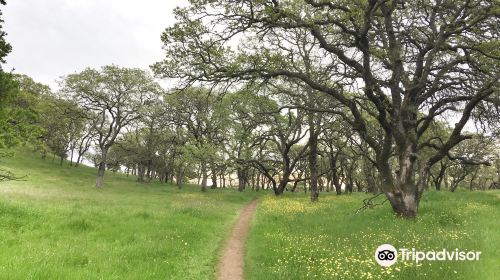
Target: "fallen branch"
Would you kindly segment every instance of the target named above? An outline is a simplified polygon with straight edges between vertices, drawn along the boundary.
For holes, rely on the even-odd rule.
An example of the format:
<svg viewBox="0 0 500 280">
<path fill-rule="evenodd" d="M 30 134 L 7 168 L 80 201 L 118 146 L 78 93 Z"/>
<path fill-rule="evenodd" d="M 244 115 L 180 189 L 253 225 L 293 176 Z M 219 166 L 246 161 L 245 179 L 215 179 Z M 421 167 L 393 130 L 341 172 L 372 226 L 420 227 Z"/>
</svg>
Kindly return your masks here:
<svg viewBox="0 0 500 280">
<path fill-rule="evenodd" d="M 385 193 L 381 192 L 371 197 L 363 199 L 363 206 L 356 210 L 355 213 L 356 214 L 367 209 L 371 209 L 377 206 L 382 205 L 388 200 L 387 198 L 380 203 L 375 203 L 374 200 L 375 199 L 381 195 Z"/>
<path fill-rule="evenodd" d="M 17 181 L 21 180 L 27 176 L 19 177 L 15 176 L 12 172 L 2 169 L 0 169 L 0 182 L 9 181 Z"/>
</svg>

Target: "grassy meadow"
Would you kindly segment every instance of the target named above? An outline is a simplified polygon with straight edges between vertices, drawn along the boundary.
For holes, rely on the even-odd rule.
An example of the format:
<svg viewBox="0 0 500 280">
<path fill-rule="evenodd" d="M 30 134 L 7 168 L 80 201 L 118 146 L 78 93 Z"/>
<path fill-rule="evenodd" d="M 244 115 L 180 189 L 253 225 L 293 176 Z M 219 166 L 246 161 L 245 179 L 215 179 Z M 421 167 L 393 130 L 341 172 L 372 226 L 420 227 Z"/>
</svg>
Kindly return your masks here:
<svg viewBox="0 0 500 280">
<path fill-rule="evenodd" d="M 246 262 L 247 279 L 497 279 L 500 272 L 500 192 L 478 192 L 460 191 L 455 193 L 430 191 L 425 193 L 421 205 L 418 219 L 413 221 L 394 217 L 388 203 L 354 215 L 355 210 L 360 207 L 364 194 L 356 194 L 339 196 L 322 194 L 317 204 L 309 203 L 308 198 L 298 194 L 277 198 L 271 196 L 261 199 L 249 238 Z M 481 251 L 480 260 L 476 262 L 466 261 L 423 261 L 419 263 L 399 261 L 391 267 L 383 268 L 374 261 L 375 248 L 383 244 L 390 244 L 397 248 L 415 248 L 420 251 L 447 249 L 451 251 L 457 248 L 463 251 Z"/>
<path fill-rule="evenodd" d="M 265 279 L 494 279 L 500 274 L 500 195 L 500 191 L 480 192 L 459 191 L 455 193 L 428 191 L 424 195 L 418 220 L 411 221 L 395 218 L 387 204 L 355 214 L 366 194 L 341 195 L 321 194 L 319 203 L 311 204 L 303 193 L 286 194 L 278 199 L 268 192 L 255 193 L 250 191 L 242 193 L 232 190 L 211 190 L 202 194 L 197 186 L 187 186 L 180 191 L 175 186 L 163 184 L 138 184 L 133 177 L 107 172 L 105 176 L 105 188 L 99 191 L 93 187 L 95 171 L 88 167 L 59 166 L 57 161 L 43 160 L 31 153 L 18 151 L 15 157 L 2 159 L 0 166 L 26 176 L 23 181 L 0 183 L 0 279 L 214 279 L 219 253 L 243 205 L 258 196 L 259 203 L 247 243 L 245 278 L 254 280 Z M 411 262 L 399 262 L 389 268 L 382 268 L 374 261 L 374 253 L 377 246 L 385 243 L 420 250 L 456 249 L 482 251 L 479 262 L 437 262 L 423 261 L 417 265 Z"/>
<path fill-rule="evenodd" d="M 105 176 L 105 189 L 99 190 L 93 188 L 95 169 L 81 166 L 77 168 L 65 165 L 61 167 L 49 159 L 43 161 L 37 156 L 27 153 L 17 152 L 15 157 L 3 159 L 1 165 L 10 169 L 18 175 L 28 175 L 23 181 L 0 183 L 0 279 L 214 279 L 218 251 L 236 219 L 241 207 L 252 199 L 252 194 L 218 190 L 201 193 L 198 187 L 188 186 L 179 191 L 176 186 L 154 183 L 149 185 L 136 183 L 134 178 L 108 172 Z"/>
</svg>

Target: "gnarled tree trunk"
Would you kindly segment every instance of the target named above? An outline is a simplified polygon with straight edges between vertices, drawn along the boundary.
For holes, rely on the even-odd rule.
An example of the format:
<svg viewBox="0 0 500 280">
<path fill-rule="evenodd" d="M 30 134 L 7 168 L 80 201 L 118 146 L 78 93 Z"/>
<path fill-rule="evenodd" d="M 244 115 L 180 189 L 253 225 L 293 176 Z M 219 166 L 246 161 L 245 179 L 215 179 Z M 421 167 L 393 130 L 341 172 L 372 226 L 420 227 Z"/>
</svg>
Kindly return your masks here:
<svg viewBox="0 0 500 280">
<path fill-rule="evenodd" d="M 382 182 L 385 193 L 396 215 L 407 218 L 415 218 L 417 215 L 420 198 L 419 190 L 415 181 L 415 172 L 416 150 L 416 143 L 411 143 L 411 141 L 407 141 L 404 146 L 398 147 L 399 158 L 398 156 L 399 169 L 396 173 L 396 180 L 394 181 L 391 173 L 389 164 L 386 159 L 379 159 L 379 170 L 382 177 Z M 423 178 L 428 175 L 422 174 Z M 381 164 L 380 160 L 385 161 Z M 425 179 L 420 178 L 421 180 L 425 181 Z M 389 186 L 390 189 L 386 188 Z"/>
</svg>

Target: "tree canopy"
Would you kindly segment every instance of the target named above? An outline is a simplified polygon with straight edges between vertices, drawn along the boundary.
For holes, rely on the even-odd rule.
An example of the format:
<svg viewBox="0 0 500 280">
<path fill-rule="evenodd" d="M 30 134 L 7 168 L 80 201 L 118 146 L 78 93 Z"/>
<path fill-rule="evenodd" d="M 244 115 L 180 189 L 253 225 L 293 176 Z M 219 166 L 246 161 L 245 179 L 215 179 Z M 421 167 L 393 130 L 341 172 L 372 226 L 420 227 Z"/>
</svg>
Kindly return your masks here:
<svg viewBox="0 0 500 280">
<path fill-rule="evenodd" d="M 275 84 L 298 83 L 333 98 L 346 110 L 336 112 L 369 146 L 375 153 L 375 164 L 381 179 L 381 185 L 395 212 L 403 216 L 414 217 L 431 167 L 445 157 L 454 146 L 471 137 L 464 129 L 469 120 L 478 120 L 477 116 L 486 115 L 492 106 L 498 106 L 500 69 L 499 21 L 500 7 L 498 1 L 469 0 L 455 1 L 384 1 L 380 0 L 358 1 L 295 1 L 203 1 L 191 0 L 189 7 L 176 9 L 177 23 L 164 32 L 162 37 L 167 58 L 152 67 L 159 76 L 179 79 L 187 85 L 200 83 L 223 88 L 249 82 L 271 82 Z M 419 139 L 437 119 L 449 115 L 458 120 L 448 138 L 440 142 L 429 140 L 434 148 L 433 155 L 425 159 L 420 157 Z M 292 41 L 298 36 L 301 44 L 309 50 L 309 65 L 300 59 L 303 49 Z M 380 137 L 370 131 L 370 125 L 378 132 Z M 390 163 L 393 159 L 398 163 L 394 167 Z"/>
</svg>

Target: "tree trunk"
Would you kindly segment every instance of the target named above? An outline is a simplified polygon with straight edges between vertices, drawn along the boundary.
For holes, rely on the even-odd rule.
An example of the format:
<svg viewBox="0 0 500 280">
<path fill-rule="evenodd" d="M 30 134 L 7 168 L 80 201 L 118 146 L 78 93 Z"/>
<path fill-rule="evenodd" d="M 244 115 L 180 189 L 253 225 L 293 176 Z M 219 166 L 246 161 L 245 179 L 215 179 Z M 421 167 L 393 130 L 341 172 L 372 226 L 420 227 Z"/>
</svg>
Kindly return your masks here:
<svg viewBox="0 0 500 280">
<path fill-rule="evenodd" d="M 341 195 L 341 184 L 337 169 L 338 153 L 334 155 L 332 150 L 330 156 L 330 161 L 331 175 L 332 181 L 334 185 L 335 189 L 337 195 Z"/>
<path fill-rule="evenodd" d="M 273 183 L 273 188 L 276 196 L 277 195 L 282 195 L 284 192 L 288 184 L 290 176 L 291 171 L 287 169 L 286 169 L 282 179 L 280 181 L 277 187 L 275 183 Z"/>
<path fill-rule="evenodd" d="M 471 177 L 469 184 L 469 188 L 471 192 L 472 191 L 474 187 L 474 181 L 476 180 L 478 172 L 478 169 L 476 169 L 472 172 Z"/>
<path fill-rule="evenodd" d="M 333 181 L 336 182 L 335 185 L 336 196 L 337 195 L 341 195 L 342 191 L 341 183 L 339 182 Z"/>
<path fill-rule="evenodd" d="M 268 184 L 271 185 L 272 188 L 275 194 L 275 195 L 279 195 L 281 193 L 278 193 L 278 189 L 276 181 L 270 180 L 269 180 Z"/>
<path fill-rule="evenodd" d="M 361 183 L 357 181 L 355 181 L 356 186 L 357 190 L 357 192 L 361 192 L 363 191 L 363 187 Z"/>
<path fill-rule="evenodd" d="M 350 180 L 348 180 L 346 184 L 346 193 L 352 193 L 353 189 L 352 181 Z"/>
<path fill-rule="evenodd" d="M 182 187 L 183 181 L 183 170 L 182 166 L 179 166 L 176 173 L 176 184 L 179 189 L 183 188 Z"/>
<path fill-rule="evenodd" d="M 243 167 L 239 167 L 237 168 L 238 184 L 238 191 L 242 192 L 245 188 L 247 183 L 247 176 L 248 170 Z"/>
<path fill-rule="evenodd" d="M 70 166 L 73 166 L 73 159 L 74 153 L 74 149 L 71 149 L 70 160 Z"/>
<path fill-rule="evenodd" d="M 138 166 L 137 173 L 137 177 L 138 175 L 137 181 L 142 183 L 143 181 L 144 183 L 145 168 L 143 164 L 141 162 Z"/>
<path fill-rule="evenodd" d="M 384 158 L 378 158 L 379 172 L 380 172 L 383 186 L 390 186 L 394 184 L 390 191 L 385 191 L 387 197 L 396 215 L 406 218 L 415 218 L 417 215 L 420 197 L 417 185 L 415 182 L 415 172 L 416 148 L 416 144 L 412 143 L 408 143 L 402 147 L 399 147 L 398 151 L 399 155 L 398 159 L 399 163 L 399 169 L 396 173 L 396 182 L 394 183 L 388 161 Z M 425 181 L 427 175 L 422 173 L 421 181 Z M 425 168 L 424 173 L 429 169 Z"/>
<path fill-rule="evenodd" d="M 281 174 L 278 174 L 279 178 L 279 183 L 277 187 L 275 182 L 273 182 L 273 188 L 276 196 L 277 195 L 282 195 L 285 190 L 287 186 L 292 172 L 293 172 L 293 168 L 288 152 L 291 148 L 288 148 L 284 151 L 282 151 L 283 161 L 283 166 Z"/>
<path fill-rule="evenodd" d="M 309 128 L 309 160 L 310 182 L 310 198 L 312 202 L 317 201 L 319 196 L 318 185 L 318 178 L 319 174 L 318 169 L 317 159 L 318 151 L 317 153 L 318 144 L 317 133 L 315 132 L 314 115 L 310 112 L 308 116 Z M 295 187 L 297 183 L 296 181 Z"/>
<path fill-rule="evenodd" d="M 79 154 L 76 161 L 74 166 L 76 167 L 80 164 L 81 160 L 81 155 Z"/>
<path fill-rule="evenodd" d="M 201 191 L 204 192 L 207 190 L 207 181 L 208 177 L 206 163 L 204 162 L 202 162 L 201 169 Z"/>
<path fill-rule="evenodd" d="M 390 202 L 393 210 L 397 215 L 402 217 L 409 218 L 415 218 L 417 214 L 418 208 L 418 196 L 416 192 L 416 187 L 414 187 L 413 190 L 408 190 L 404 193 L 400 191 L 388 192 L 386 195 Z M 404 186 L 399 186 L 402 187 Z"/>
<path fill-rule="evenodd" d="M 466 175 L 466 173 L 462 171 L 462 173 L 453 177 L 450 187 L 451 192 L 454 192 L 458 187 L 461 182 L 465 179 Z"/>
<path fill-rule="evenodd" d="M 355 162 L 353 159 L 348 169 L 347 170 L 345 181 L 347 182 L 346 185 L 346 192 L 351 194 L 353 192 L 354 186 L 354 180 L 353 176 L 355 168 Z"/>
<path fill-rule="evenodd" d="M 101 156 L 101 160 L 98 166 L 98 170 L 96 180 L 96 188 L 102 188 L 103 184 L 103 179 L 105 171 L 106 163 L 107 151 L 103 151 Z"/>
<path fill-rule="evenodd" d="M 211 189 L 216 189 L 217 187 L 217 176 L 216 169 L 214 168 L 212 168 L 212 172 L 211 176 L 212 184 Z"/>
<path fill-rule="evenodd" d="M 440 191 L 442 182 L 443 181 L 447 165 L 443 163 L 443 160 L 441 160 L 440 163 L 440 169 L 438 175 L 433 179 L 434 185 L 437 191 Z"/>
<path fill-rule="evenodd" d="M 202 175 L 201 167 L 200 166 L 200 170 L 198 174 L 197 180 L 197 184 L 200 185 L 201 185 Z"/>
<path fill-rule="evenodd" d="M 152 172 L 151 168 L 152 164 L 152 160 L 148 160 L 147 163 L 146 180 L 147 183 L 150 183 L 152 179 L 152 174 L 151 174 Z"/>
</svg>

